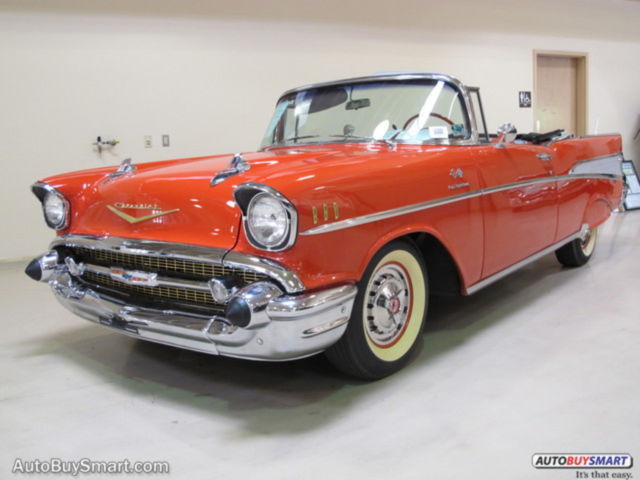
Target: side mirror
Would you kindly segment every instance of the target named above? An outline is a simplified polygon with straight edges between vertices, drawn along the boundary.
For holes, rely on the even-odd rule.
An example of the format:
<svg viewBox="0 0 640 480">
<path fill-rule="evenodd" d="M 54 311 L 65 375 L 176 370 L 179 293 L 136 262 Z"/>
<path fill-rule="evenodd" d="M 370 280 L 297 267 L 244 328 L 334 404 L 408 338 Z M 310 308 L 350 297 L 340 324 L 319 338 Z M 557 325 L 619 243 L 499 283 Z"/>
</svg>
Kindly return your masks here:
<svg viewBox="0 0 640 480">
<path fill-rule="evenodd" d="M 505 148 L 506 144 L 512 142 L 516 139 L 517 131 L 516 127 L 510 123 L 506 123 L 501 125 L 498 129 L 498 140 L 496 144 L 495 143 L 495 148 L 501 149 Z"/>
</svg>

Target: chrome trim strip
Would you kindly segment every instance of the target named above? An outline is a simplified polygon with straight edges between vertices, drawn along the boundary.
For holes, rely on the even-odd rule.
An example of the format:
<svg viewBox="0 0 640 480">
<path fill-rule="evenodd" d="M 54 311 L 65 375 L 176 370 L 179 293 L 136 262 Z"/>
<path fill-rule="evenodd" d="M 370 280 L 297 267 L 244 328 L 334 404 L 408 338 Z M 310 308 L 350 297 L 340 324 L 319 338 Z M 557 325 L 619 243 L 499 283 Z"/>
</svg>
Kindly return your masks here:
<svg viewBox="0 0 640 480">
<path fill-rule="evenodd" d="M 477 197 L 482 195 L 482 190 L 450 196 L 443 198 L 424 202 L 417 204 L 406 206 L 384 211 L 352 218 L 315 227 L 305 231 L 299 234 L 305 236 L 331 232 L 386 219 L 444 205 L 466 199 Z"/>
<path fill-rule="evenodd" d="M 287 293 L 298 293 L 305 290 L 305 286 L 298 276 L 274 261 L 259 257 L 218 248 L 176 243 L 145 240 L 140 240 L 117 237 L 105 237 L 70 234 L 58 237 L 51 242 L 50 249 L 63 246 L 111 250 L 123 253 L 174 258 L 207 263 L 233 268 L 247 269 L 267 276 L 281 284 Z"/>
<path fill-rule="evenodd" d="M 176 243 L 147 240 L 130 239 L 112 236 L 98 236 L 70 234 L 58 237 L 51 242 L 50 248 L 62 246 L 77 247 L 100 250 L 111 250 L 123 253 L 163 257 L 167 257 L 198 261 L 212 264 L 221 265 L 225 254 L 226 250 L 218 248 Z"/>
<path fill-rule="evenodd" d="M 499 280 L 521 268 L 553 252 L 559 248 L 575 239 L 580 238 L 585 235 L 585 227 L 588 232 L 588 227 L 585 223 L 579 231 L 548 247 L 530 256 L 519 262 L 514 264 L 471 286 L 466 289 L 468 295 L 472 294 L 485 287 Z"/>
<path fill-rule="evenodd" d="M 322 334 L 346 324 L 349 320 L 349 317 L 342 317 L 320 326 L 315 327 L 305 330 L 302 334 L 302 338 L 308 338 L 316 336 Z"/>
<path fill-rule="evenodd" d="M 281 95 L 278 101 L 284 97 L 289 95 L 311 89 L 321 88 L 362 83 L 392 81 L 418 80 L 422 79 L 427 80 L 441 80 L 449 82 L 460 88 L 465 86 L 456 78 L 445 74 L 430 72 L 410 72 L 396 74 L 390 73 L 376 74 L 358 77 L 315 83 L 293 88 L 286 91 Z"/>
<path fill-rule="evenodd" d="M 298 293 L 304 291 L 306 288 L 304 284 L 294 272 L 285 269 L 278 264 L 268 259 L 251 255 L 239 253 L 234 251 L 230 251 L 224 256 L 223 266 L 231 268 L 245 268 L 266 275 L 275 280 L 282 285 L 287 293 Z"/>
<path fill-rule="evenodd" d="M 592 134 L 578 136 L 579 139 L 586 138 L 602 137 L 611 136 L 620 136 L 622 135 L 618 132 L 612 132 L 612 133 Z"/>
<path fill-rule="evenodd" d="M 267 313 L 272 316 L 279 317 L 295 318 L 309 310 L 320 307 L 325 308 L 333 307 L 348 300 L 354 300 L 357 293 L 357 287 L 354 285 L 345 285 L 331 289 L 315 292 L 311 292 L 295 296 L 283 296 L 272 301 L 267 308 Z"/>
<path fill-rule="evenodd" d="M 449 204 L 460 201 L 504 191 L 532 185 L 569 180 L 593 179 L 608 180 L 622 180 L 621 176 L 606 174 L 575 174 L 547 177 L 501 185 L 450 196 L 388 210 L 371 214 L 364 215 L 318 226 L 312 228 L 300 233 L 301 236 L 314 235 L 331 232 L 383 220 Z"/>
</svg>

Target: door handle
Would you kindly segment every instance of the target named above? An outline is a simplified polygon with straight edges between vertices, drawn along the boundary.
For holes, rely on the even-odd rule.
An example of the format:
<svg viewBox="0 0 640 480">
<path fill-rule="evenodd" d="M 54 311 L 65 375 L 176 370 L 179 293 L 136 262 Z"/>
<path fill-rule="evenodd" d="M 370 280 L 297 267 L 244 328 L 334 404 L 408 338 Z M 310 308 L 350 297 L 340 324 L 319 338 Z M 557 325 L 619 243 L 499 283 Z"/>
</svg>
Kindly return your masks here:
<svg viewBox="0 0 640 480">
<path fill-rule="evenodd" d="M 545 161 L 550 161 L 552 157 L 550 154 L 543 153 L 539 153 L 536 155 L 540 160 Z"/>
</svg>

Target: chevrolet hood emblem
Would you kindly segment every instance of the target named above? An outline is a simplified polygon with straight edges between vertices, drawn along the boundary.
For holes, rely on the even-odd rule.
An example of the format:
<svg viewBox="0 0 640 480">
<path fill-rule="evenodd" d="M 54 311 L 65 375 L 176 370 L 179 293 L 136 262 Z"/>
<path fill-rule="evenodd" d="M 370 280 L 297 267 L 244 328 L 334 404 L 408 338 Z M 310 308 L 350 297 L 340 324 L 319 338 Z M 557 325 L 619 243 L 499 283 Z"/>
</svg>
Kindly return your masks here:
<svg viewBox="0 0 640 480">
<path fill-rule="evenodd" d="M 135 217 L 124 212 L 120 209 L 157 209 L 157 205 L 143 205 L 125 204 L 117 203 L 116 206 L 106 205 L 106 208 L 122 219 L 132 224 L 135 224 L 177 212 L 180 210 L 179 208 L 146 215 L 139 217 Z"/>
</svg>

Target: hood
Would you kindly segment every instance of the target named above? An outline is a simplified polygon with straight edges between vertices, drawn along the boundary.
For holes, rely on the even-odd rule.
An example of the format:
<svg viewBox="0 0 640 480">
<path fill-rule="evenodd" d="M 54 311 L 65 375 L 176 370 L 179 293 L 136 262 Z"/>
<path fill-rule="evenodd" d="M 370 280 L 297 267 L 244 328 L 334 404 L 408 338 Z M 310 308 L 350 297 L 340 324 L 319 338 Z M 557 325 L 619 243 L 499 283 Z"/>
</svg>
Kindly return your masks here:
<svg viewBox="0 0 640 480">
<path fill-rule="evenodd" d="M 324 145 L 314 147 L 284 148 L 271 151 L 243 154 L 243 158 L 250 164 L 250 168 L 213 186 L 209 183 L 215 175 L 229 166 L 233 155 L 225 155 L 139 164 L 133 173 L 110 179 L 106 175 L 115 168 L 95 170 L 51 177 L 43 181 L 57 188 L 70 199 L 72 215 L 68 233 L 103 236 L 104 235 L 201 245 L 230 249 L 236 244 L 241 226 L 241 211 L 235 203 L 233 193 L 237 185 L 248 182 L 262 183 L 277 189 L 297 206 L 313 191 L 318 191 L 334 181 L 352 176 L 353 165 L 366 164 L 369 169 L 382 165 L 389 169 L 388 153 L 384 162 L 379 159 L 381 151 L 387 152 L 387 147 L 375 145 Z M 392 155 L 403 157 L 411 153 L 406 151 Z"/>
<path fill-rule="evenodd" d="M 214 174 L 228 166 L 231 156 L 222 156 L 143 164 L 137 164 L 134 173 L 110 179 L 103 168 L 91 182 L 83 181 L 81 175 L 51 177 L 43 181 L 57 188 L 71 200 L 71 221 L 68 233 L 103 236 L 103 235 L 211 246 L 226 249 L 232 248 L 237 240 L 241 214 L 233 200 L 233 185 L 230 181 L 212 188 L 210 181 Z"/>
</svg>

